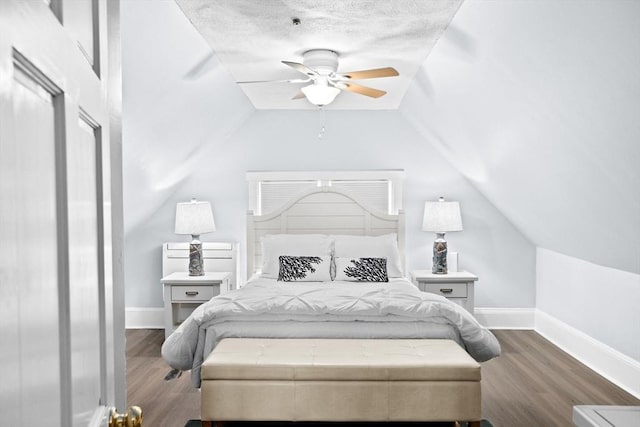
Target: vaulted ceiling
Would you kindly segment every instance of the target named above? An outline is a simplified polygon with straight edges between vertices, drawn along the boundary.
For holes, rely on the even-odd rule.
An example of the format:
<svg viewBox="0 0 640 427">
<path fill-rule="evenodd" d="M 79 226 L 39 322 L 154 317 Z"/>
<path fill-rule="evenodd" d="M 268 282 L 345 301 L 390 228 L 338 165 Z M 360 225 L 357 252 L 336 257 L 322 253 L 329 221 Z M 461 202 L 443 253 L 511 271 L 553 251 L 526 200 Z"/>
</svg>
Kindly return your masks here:
<svg viewBox="0 0 640 427">
<path fill-rule="evenodd" d="M 383 122 L 387 113 L 396 124 L 398 114 L 422 137 L 421 143 L 438 152 L 535 245 L 608 267 L 640 274 L 640 53 L 640 1 L 467 0 L 459 6 L 455 1 L 447 19 L 440 16 L 441 33 L 431 35 L 419 64 L 404 74 L 409 79 L 400 86 L 399 110 L 372 115 L 372 121 Z M 169 138 L 188 151 L 188 140 L 197 140 L 204 124 L 218 116 L 215 143 L 238 131 L 246 118 L 259 115 L 255 108 L 283 109 L 297 90 L 273 86 L 254 97 L 234 82 L 241 79 L 282 78 L 281 73 L 292 73 L 279 60 L 299 61 L 303 49 L 317 46 L 296 44 L 282 36 L 295 11 L 305 23 L 304 10 L 308 6 L 316 19 L 322 15 L 315 2 L 274 2 L 294 11 L 279 17 L 276 39 L 290 51 L 264 48 L 265 54 L 224 52 L 226 46 L 261 44 L 268 23 L 258 16 L 259 27 L 247 17 L 248 10 L 275 18 L 259 1 L 241 1 L 236 7 L 245 8 L 224 25 L 223 40 L 205 43 L 186 46 L 177 43 L 179 35 L 167 39 L 169 52 L 181 48 L 180 58 L 169 61 L 153 75 L 134 75 L 139 70 L 129 67 L 127 73 L 139 85 L 135 90 L 150 103 L 167 98 L 189 113 L 190 135 L 172 134 L 174 127 L 148 116 L 153 135 L 128 134 L 130 138 Z M 386 44 L 371 63 L 366 49 L 352 47 L 345 59 L 345 67 L 405 66 L 391 62 L 404 37 L 400 26 L 379 42 Z M 168 186 L 191 168 L 167 168 L 147 161 L 140 173 L 153 169 L 154 185 Z M 302 112 L 278 111 L 277 120 L 269 123 L 287 136 L 306 127 L 297 123 Z M 378 31 L 388 31 L 387 14 L 379 10 L 355 27 L 369 33 L 372 44 Z M 219 1 L 178 0 L 180 7 L 211 15 Z M 255 59 L 257 73 L 236 74 L 242 57 Z M 160 90 L 167 76 L 180 74 L 184 81 L 174 86 L 181 91 Z M 134 60 L 143 62 L 166 52 L 145 50 L 142 42 Z M 217 146 L 216 157 L 243 148 Z M 343 124 L 356 112 L 340 110 L 332 113 L 344 115 Z M 168 147 L 155 148 L 166 151 L 172 165 L 178 161 Z M 326 4 L 354 6 L 359 1 L 335 1 Z M 383 78 L 370 85 L 389 89 L 389 101 L 395 89 L 382 87 Z M 345 95 L 337 106 L 362 109 L 372 107 L 347 106 Z M 133 146 L 129 158 L 144 159 Z M 347 64 L 349 57 L 367 62 Z M 228 64 L 223 57 L 228 54 L 236 63 Z M 332 44 L 350 36 L 343 33 Z M 300 149 L 309 141 L 300 137 Z M 135 102 L 128 103 L 130 110 L 138 107 Z"/>
<path fill-rule="evenodd" d="M 472 1 L 467 0 L 425 62 L 404 99 L 401 109 L 410 122 L 480 191 L 526 235 L 538 246 L 602 265 L 640 274 L 640 77 L 640 1 Z"/>
</svg>

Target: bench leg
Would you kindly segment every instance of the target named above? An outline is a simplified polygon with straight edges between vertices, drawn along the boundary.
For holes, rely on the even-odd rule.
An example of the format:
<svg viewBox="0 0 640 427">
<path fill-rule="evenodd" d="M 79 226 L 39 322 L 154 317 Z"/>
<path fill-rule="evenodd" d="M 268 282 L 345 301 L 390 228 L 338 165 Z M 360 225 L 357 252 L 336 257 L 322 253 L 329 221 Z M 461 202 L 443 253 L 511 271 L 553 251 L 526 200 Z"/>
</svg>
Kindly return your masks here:
<svg viewBox="0 0 640 427">
<path fill-rule="evenodd" d="M 468 423 L 468 427 L 481 427 L 481 421 L 479 420 L 477 421 L 471 421 Z"/>
</svg>

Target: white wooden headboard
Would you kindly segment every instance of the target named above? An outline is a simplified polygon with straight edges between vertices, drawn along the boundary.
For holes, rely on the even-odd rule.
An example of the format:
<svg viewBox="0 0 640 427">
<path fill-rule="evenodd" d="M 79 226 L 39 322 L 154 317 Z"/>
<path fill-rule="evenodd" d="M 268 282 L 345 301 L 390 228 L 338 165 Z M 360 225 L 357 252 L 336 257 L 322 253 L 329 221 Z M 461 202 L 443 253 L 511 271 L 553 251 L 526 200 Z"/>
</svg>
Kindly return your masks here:
<svg viewBox="0 0 640 427">
<path fill-rule="evenodd" d="M 300 195 L 276 211 L 268 215 L 256 216 L 249 210 L 247 218 L 247 277 L 249 278 L 259 270 L 262 264 L 261 237 L 267 234 L 305 234 L 380 235 L 392 233 L 396 233 L 398 237 L 398 244 L 403 270 L 405 266 L 404 247 L 405 236 L 404 215 L 402 209 L 395 215 L 381 213 L 367 207 L 357 200 L 357 196 L 342 190 L 333 189 L 327 186 L 318 187 Z"/>
<path fill-rule="evenodd" d="M 204 267 L 204 271 L 227 271 L 232 273 L 230 284 L 231 289 L 237 288 L 237 279 L 239 271 L 237 256 L 238 251 L 238 247 L 237 243 L 223 242 L 202 242 L 203 251 Z M 175 272 L 182 271 L 188 271 L 189 255 L 189 242 L 165 242 L 162 246 L 162 270 L 163 277 Z"/>
</svg>

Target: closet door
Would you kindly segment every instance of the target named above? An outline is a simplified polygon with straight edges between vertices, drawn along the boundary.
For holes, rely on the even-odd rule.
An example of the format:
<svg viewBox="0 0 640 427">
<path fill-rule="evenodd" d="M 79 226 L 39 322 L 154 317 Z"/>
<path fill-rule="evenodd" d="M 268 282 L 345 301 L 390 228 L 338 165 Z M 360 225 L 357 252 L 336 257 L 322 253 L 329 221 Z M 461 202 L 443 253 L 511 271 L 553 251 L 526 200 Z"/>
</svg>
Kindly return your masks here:
<svg viewBox="0 0 640 427">
<path fill-rule="evenodd" d="M 117 43 L 118 3 L 101 0 L 1 0 L 0 6 L 0 310 L 2 317 L 0 324 L 0 394 L 2 425 L 67 427 L 106 425 L 108 407 L 124 404 L 124 310 L 122 298 L 121 234 L 111 230 L 121 230 L 120 139 L 118 129 L 119 99 L 119 52 L 108 41 Z"/>
</svg>

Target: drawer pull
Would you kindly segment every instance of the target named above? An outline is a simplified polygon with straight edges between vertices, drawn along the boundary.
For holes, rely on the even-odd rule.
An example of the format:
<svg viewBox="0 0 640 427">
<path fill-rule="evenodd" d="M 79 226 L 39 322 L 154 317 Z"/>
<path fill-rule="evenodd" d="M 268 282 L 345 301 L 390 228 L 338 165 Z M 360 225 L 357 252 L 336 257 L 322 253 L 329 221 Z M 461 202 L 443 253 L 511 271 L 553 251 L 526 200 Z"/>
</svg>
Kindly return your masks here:
<svg viewBox="0 0 640 427">
<path fill-rule="evenodd" d="M 188 296 L 197 296 L 199 292 L 197 291 L 187 291 L 184 293 Z"/>
<path fill-rule="evenodd" d="M 445 293 L 452 293 L 453 291 L 453 289 L 451 288 L 442 288 L 441 287 L 440 292 Z"/>
</svg>

